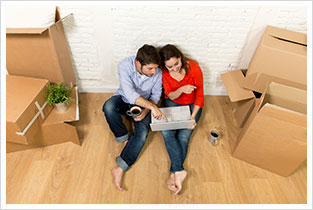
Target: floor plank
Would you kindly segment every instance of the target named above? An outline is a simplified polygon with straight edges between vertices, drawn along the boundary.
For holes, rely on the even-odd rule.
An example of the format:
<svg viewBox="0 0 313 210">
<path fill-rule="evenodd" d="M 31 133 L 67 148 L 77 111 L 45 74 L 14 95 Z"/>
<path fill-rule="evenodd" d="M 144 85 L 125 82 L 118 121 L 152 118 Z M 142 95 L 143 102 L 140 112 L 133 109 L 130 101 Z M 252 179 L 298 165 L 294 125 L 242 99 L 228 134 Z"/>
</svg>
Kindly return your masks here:
<svg viewBox="0 0 313 210">
<path fill-rule="evenodd" d="M 112 94 L 105 94 L 81 93 L 80 98 L 80 121 L 75 124 L 82 142 L 81 146 L 69 142 L 61 144 L 11 153 L 6 154 L 6 184 L 7 204 L 35 203 L 42 204 L 245 204 L 263 204 L 267 203 L 288 204 L 305 204 L 307 197 L 307 172 L 306 161 L 292 174 L 288 177 L 282 177 L 232 157 L 231 152 L 236 140 L 239 130 L 233 115 L 228 97 L 224 96 L 205 96 L 205 107 L 202 116 L 192 137 L 185 165 L 188 175 L 184 183 L 183 190 L 180 195 L 175 196 L 167 188 L 166 181 L 169 175 L 170 162 L 160 132 L 150 132 L 147 141 L 137 161 L 125 175 L 123 180 L 123 184 L 127 190 L 123 192 L 116 190 L 111 174 L 111 168 L 115 166 L 115 158 L 122 150 L 123 144 L 115 142 L 113 137 L 103 116 L 102 105 Z M 210 129 L 218 129 L 221 133 L 218 146 L 214 146 L 207 141 Z"/>
</svg>

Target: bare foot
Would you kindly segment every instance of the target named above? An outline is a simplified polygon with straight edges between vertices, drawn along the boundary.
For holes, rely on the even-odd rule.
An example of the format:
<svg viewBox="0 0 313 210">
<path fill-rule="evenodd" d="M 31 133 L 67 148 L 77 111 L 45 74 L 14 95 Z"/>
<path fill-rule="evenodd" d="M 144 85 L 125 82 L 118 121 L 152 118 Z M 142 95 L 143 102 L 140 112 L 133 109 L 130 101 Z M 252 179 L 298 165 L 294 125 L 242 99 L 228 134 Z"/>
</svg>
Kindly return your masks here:
<svg viewBox="0 0 313 210">
<path fill-rule="evenodd" d="M 184 169 L 183 171 L 175 172 L 175 183 L 177 187 L 177 189 L 175 193 L 176 196 L 182 189 L 182 186 L 183 182 L 187 175 L 187 173 Z"/>
<path fill-rule="evenodd" d="M 114 180 L 114 183 L 119 190 L 121 191 L 124 189 L 121 186 L 122 177 L 124 172 L 120 167 L 116 167 L 111 170 Z"/>
<path fill-rule="evenodd" d="M 175 185 L 175 177 L 174 173 L 171 173 L 169 179 L 168 178 L 167 183 L 168 187 L 170 190 L 175 192 L 177 189 L 177 187 Z"/>
</svg>

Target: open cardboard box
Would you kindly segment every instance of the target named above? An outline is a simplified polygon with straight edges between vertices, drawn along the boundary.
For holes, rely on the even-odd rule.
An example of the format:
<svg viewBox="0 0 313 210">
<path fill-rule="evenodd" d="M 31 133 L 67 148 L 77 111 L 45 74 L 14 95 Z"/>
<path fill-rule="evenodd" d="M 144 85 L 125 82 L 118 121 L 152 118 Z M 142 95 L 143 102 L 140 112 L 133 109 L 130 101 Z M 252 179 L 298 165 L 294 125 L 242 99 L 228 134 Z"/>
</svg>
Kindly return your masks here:
<svg viewBox="0 0 313 210">
<path fill-rule="evenodd" d="M 56 23 L 47 28 L 6 28 L 6 60 L 7 70 L 9 74 L 14 75 L 24 76 L 44 79 L 48 79 L 52 83 L 62 82 L 65 81 L 76 86 L 76 82 L 69 51 L 65 35 L 62 21 L 70 16 L 69 15 L 61 19 L 58 10 L 56 10 Z"/>
<path fill-rule="evenodd" d="M 270 84 L 261 98 L 257 100 L 257 103 L 241 133 L 239 135 L 232 154 L 235 157 L 283 176 L 288 176 L 307 158 L 307 128 L 306 99 L 307 93 L 303 90 L 275 83 Z"/>
<path fill-rule="evenodd" d="M 71 125 L 72 122 L 79 120 L 78 92 L 73 68 L 63 27 L 62 20 L 57 9 L 56 14 L 56 23 L 47 28 L 7 28 L 6 48 L 7 62 L 7 68 L 9 75 L 24 76 L 24 77 L 46 79 L 52 83 L 65 82 L 70 85 L 74 86 L 71 96 L 76 100 L 72 102 L 69 108 L 66 112 L 61 114 L 52 109 L 49 115 L 48 113 L 44 120 L 40 122 L 41 126 L 30 126 L 35 130 L 30 134 L 24 134 L 32 136 L 26 140 L 22 139 L 14 140 L 10 139 L 7 143 L 7 152 L 11 152 L 26 149 L 69 141 L 80 144 L 75 126 Z M 33 116 L 37 115 L 36 110 L 32 109 L 16 110 L 12 109 L 8 115 L 18 115 Z M 23 125 L 29 124 L 32 117 L 23 119 Z M 19 103 L 20 98 L 16 95 L 14 103 Z M 31 103 L 30 98 L 28 103 Z"/>
<path fill-rule="evenodd" d="M 222 80 L 228 93 L 231 102 L 233 113 L 239 127 L 242 128 L 246 122 L 253 109 L 255 106 L 256 100 L 259 96 L 259 95 L 250 90 L 242 88 L 242 84 L 244 79 L 244 75 L 246 71 L 247 70 L 243 70 L 239 69 L 240 70 L 236 70 L 222 74 L 221 75 Z"/>
<path fill-rule="evenodd" d="M 242 84 L 244 88 L 263 93 L 269 82 L 275 82 L 288 85 L 300 89 L 306 90 L 307 86 L 307 35 L 302 33 L 292 31 L 271 26 L 267 26 L 267 27 L 251 60 L 248 69 L 246 76 Z"/>
</svg>

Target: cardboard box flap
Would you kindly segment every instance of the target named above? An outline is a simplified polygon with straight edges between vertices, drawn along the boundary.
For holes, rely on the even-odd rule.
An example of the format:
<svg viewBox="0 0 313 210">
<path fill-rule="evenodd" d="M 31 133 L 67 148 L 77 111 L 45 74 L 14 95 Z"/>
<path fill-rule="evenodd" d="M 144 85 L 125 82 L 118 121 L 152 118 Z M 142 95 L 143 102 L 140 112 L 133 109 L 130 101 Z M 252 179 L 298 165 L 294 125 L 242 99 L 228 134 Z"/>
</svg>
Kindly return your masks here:
<svg viewBox="0 0 313 210">
<path fill-rule="evenodd" d="M 37 30 L 38 34 L 28 34 L 27 36 L 24 34 L 7 34 L 6 41 L 6 66 L 9 74 L 14 75 L 24 76 L 38 78 L 47 79 L 52 83 L 64 82 L 71 83 L 76 87 L 76 80 L 68 45 L 64 31 L 62 20 L 63 20 L 73 14 L 71 14 L 59 19 L 56 17 L 59 16 L 58 11 L 57 11 L 55 20 L 58 21 L 47 28 L 49 30 L 33 29 Z"/>
<path fill-rule="evenodd" d="M 271 82 L 268 86 L 265 92 L 266 93 L 262 95 L 261 100 L 261 106 L 258 108 L 260 109 L 267 103 L 275 105 L 289 110 L 292 111 L 304 114 L 308 113 L 307 112 L 307 108 L 306 104 L 307 98 L 307 92 L 303 90 L 280 84 L 273 82 Z"/>
<path fill-rule="evenodd" d="M 242 70 L 236 70 L 222 74 L 221 75 L 222 80 L 229 95 L 231 101 L 234 102 L 247 99 L 253 98 L 255 97 L 252 91 L 242 88 L 241 84 L 242 84 L 244 80 L 244 76 Z"/>
<path fill-rule="evenodd" d="M 264 33 L 265 36 L 270 36 L 279 40 L 284 41 L 290 42 L 296 44 L 306 46 L 307 44 L 307 35 L 302 33 L 297 32 L 272 26 L 268 25 Z"/>
<path fill-rule="evenodd" d="M 305 114 L 293 111 L 279 106 L 267 103 L 266 103 L 259 112 L 259 114 L 262 114 L 282 121 L 291 123 L 306 128 L 307 126 L 307 119 Z"/>
<path fill-rule="evenodd" d="M 73 15 L 73 13 L 71 13 L 67 15 L 62 18 L 60 16 L 58 12 L 57 11 L 56 18 L 56 24 L 57 24 L 62 21 L 63 21 L 69 17 Z"/>
<path fill-rule="evenodd" d="M 44 86 L 49 82 L 48 80 L 31 78 L 19 76 L 7 75 L 6 78 L 6 120 L 12 122 L 17 122 L 17 121 L 26 109 L 39 93 Z"/>
<path fill-rule="evenodd" d="M 6 28 L 6 34 L 41 34 L 45 31 L 52 26 L 51 24 L 51 26 L 43 28 Z M 61 18 L 60 14 L 58 10 L 58 7 L 56 7 L 55 19 L 55 23 L 52 25 L 59 23 L 59 22 L 64 20 L 70 16 L 74 14 L 72 13 L 71 13 L 62 18 Z"/>
<path fill-rule="evenodd" d="M 297 82 L 282 78 L 283 77 L 274 76 L 263 73 L 256 72 L 249 75 L 249 79 L 245 78 L 242 84 L 242 85 L 244 88 L 256 91 L 262 93 L 266 90 L 268 84 L 272 82 L 275 82 L 281 84 L 287 85 L 292 87 L 297 88 L 304 90 L 308 89 L 307 88 L 306 84 L 299 83 Z M 302 75 L 298 75 L 299 77 Z M 284 75 L 282 74 L 281 74 L 282 76 Z"/>
<path fill-rule="evenodd" d="M 285 53 L 301 56 L 306 56 L 307 54 L 307 48 L 306 44 L 299 43 L 295 41 L 289 40 L 274 36 L 269 36 L 264 39 L 264 45 L 266 45 L 266 47 L 277 49 L 278 49 Z"/>
<path fill-rule="evenodd" d="M 62 18 L 59 11 L 59 7 L 57 5 L 56 10 L 55 22 L 57 23 L 64 20 L 70 16 L 74 14 L 72 13 L 70 13 L 66 15 Z"/>
<path fill-rule="evenodd" d="M 7 28 L 6 30 L 6 34 L 41 34 L 45 31 L 49 29 L 47 28 Z"/>
<path fill-rule="evenodd" d="M 75 99 L 75 101 L 71 102 L 68 109 L 65 113 L 58 113 L 54 108 L 51 112 L 43 124 L 44 125 L 53 124 L 63 122 L 69 122 L 78 121 L 79 119 L 79 115 L 78 96 L 78 92 L 77 87 L 75 87 L 70 94 L 70 98 L 71 97 Z"/>
<path fill-rule="evenodd" d="M 279 49 L 288 53 L 297 55 L 306 56 L 307 54 L 307 35 L 302 33 L 294 32 L 296 31 L 291 31 L 284 29 L 268 26 L 263 37 L 263 41 L 266 46 L 272 48 Z"/>
</svg>

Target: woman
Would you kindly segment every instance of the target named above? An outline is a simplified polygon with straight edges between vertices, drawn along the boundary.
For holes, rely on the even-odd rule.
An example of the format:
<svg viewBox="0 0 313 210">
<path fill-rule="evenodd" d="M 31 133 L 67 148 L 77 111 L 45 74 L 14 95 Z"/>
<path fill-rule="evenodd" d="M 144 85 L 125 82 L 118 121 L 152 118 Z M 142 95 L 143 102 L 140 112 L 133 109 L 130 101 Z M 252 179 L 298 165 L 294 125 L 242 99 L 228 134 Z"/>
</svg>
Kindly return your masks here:
<svg viewBox="0 0 313 210">
<path fill-rule="evenodd" d="M 191 112 L 191 119 L 196 121 L 194 124 L 186 129 L 168 130 L 161 131 L 162 133 L 169 156 L 171 161 L 170 176 L 167 182 L 169 189 L 175 192 L 175 195 L 181 191 L 183 182 L 188 173 L 184 170 L 183 165 L 186 156 L 191 135 L 199 120 L 204 106 L 203 85 L 203 79 L 202 72 L 198 64 L 191 60 L 186 59 L 180 50 L 173 45 L 168 44 L 160 49 L 161 65 L 160 64 L 163 74 L 162 78 L 165 96 L 164 107 L 189 105 Z"/>
</svg>

